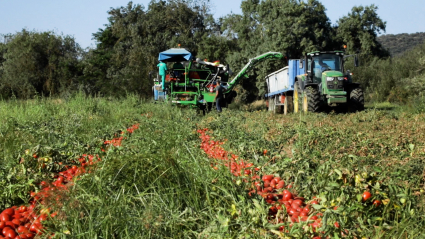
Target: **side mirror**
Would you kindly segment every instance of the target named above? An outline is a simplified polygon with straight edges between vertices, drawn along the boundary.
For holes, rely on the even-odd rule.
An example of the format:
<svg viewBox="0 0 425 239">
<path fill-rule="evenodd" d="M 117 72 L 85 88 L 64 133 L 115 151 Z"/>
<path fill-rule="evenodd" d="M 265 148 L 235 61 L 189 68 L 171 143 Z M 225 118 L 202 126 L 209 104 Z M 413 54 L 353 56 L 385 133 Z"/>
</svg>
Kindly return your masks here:
<svg viewBox="0 0 425 239">
<path fill-rule="evenodd" d="M 300 60 L 299 63 L 299 68 L 302 69 L 303 67 L 303 60 Z"/>
<path fill-rule="evenodd" d="M 355 55 L 354 62 L 355 67 L 358 67 L 359 65 L 358 57 L 359 56 Z"/>
</svg>

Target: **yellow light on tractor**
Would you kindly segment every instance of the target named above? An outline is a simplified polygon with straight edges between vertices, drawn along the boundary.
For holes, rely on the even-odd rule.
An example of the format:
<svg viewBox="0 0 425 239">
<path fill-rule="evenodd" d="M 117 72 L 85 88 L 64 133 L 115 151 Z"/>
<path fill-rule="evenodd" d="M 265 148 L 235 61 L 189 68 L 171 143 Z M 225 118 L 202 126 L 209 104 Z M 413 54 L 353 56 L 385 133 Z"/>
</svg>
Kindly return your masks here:
<svg viewBox="0 0 425 239">
<path fill-rule="evenodd" d="M 347 45 L 343 45 L 343 48 L 346 49 L 347 47 Z"/>
<path fill-rule="evenodd" d="M 181 44 L 178 44 L 179 49 L 181 46 Z"/>
</svg>

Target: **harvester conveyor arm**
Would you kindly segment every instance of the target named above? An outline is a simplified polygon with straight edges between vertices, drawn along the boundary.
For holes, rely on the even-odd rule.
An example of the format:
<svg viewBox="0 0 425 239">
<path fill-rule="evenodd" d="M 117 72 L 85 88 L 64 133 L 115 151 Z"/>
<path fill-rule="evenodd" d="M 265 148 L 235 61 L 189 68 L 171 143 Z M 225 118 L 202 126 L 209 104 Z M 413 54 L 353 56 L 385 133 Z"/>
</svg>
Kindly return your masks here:
<svg viewBox="0 0 425 239">
<path fill-rule="evenodd" d="M 227 93 L 231 91 L 247 73 L 248 72 L 255 66 L 259 63 L 265 60 L 270 59 L 281 59 L 283 58 L 283 54 L 278 52 L 268 52 L 251 59 L 249 61 L 237 75 L 228 83 L 228 87 L 225 93 Z"/>
</svg>

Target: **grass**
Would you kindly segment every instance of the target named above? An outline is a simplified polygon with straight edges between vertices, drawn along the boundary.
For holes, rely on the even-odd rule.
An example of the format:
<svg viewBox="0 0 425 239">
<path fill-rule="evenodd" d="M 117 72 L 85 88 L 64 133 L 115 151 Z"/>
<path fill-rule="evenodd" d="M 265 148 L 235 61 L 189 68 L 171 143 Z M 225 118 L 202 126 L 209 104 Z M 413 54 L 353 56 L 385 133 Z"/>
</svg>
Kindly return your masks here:
<svg viewBox="0 0 425 239">
<path fill-rule="evenodd" d="M 0 130 L 1 156 L 0 175 L 7 179 L 0 182 L 5 189 L 0 195 L 0 208 L 26 203 L 29 199 L 28 191 L 38 190 L 38 183 L 59 170 L 55 163 L 74 164 L 77 157 L 83 154 L 100 154 L 103 158 L 94 171 L 79 178 L 61 204 L 44 205 L 60 212 L 57 218 L 48 222 L 48 228 L 59 238 L 279 238 L 271 230 L 273 226 L 268 218 L 268 205 L 259 197 L 248 197 L 247 190 L 252 186 L 233 177 L 225 167 L 213 171 L 211 162 L 199 147 L 200 141 L 197 129 L 210 128 L 215 141 L 226 141 L 224 148 L 260 166 L 261 174 L 274 174 L 280 176 L 293 185 L 293 191 L 309 200 L 315 196 L 322 198 L 319 211 L 323 211 L 327 221 L 322 229 L 333 238 L 341 237 L 340 230 L 331 226 L 337 220 L 342 228 L 350 231 L 350 237 L 383 238 L 424 238 L 423 206 L 425 139 L 421 132 L 425 132 L 425 115 L 386 103 L 369 105 L 366 111 L 354 114 L 324 114 L 274 115 L 265 111 L 251 112 L 225 109 L 221 114 L 213 112 L 204 116 L 197 115 L 195 111 L 141 101 L 132 95 L 120 100 L 109 101 L 103 98 L 88 98 L 78 95 L 66 101 L 44 99 L 0 102 L 1 125 Z M 141 127 L 124 140 L 122 146 L 101 153 L 100 147 L 105 139 L 113 139 L 114 133 L 138 122 Z M 373 193 L 373 199 L 389 200 L 387 204 L 377 208 L 356 198 L 367 188 Z M 291 236 L 310 238 L 311 234 L 295 224 L 291 229 Z M 33 153 L 51 159 L 46 168 L 40 168 L 37 160 L 32 158 Z M 331 210 L 338 205 L 339 211 Z"/>
</svg>

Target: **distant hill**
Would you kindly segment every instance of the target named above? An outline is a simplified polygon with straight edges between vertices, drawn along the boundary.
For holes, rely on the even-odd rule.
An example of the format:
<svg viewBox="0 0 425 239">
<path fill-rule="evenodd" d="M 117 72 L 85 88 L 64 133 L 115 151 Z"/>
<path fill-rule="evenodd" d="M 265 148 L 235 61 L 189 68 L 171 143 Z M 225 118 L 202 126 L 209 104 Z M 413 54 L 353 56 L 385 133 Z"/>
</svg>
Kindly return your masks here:
<svg viewBox="0 0 425 239">
<path fill-rule="evenodd" d="M 408 33 L 396 34 L 389 34 L 380 36 L 376 39 L 383 45 L 383 47 L 388 50 L 392 56 L 396 56 L 401 54 L 408 50 L 409 50 L 420 44 L 423 44 L 425 41 L 425 32 L 419 32 L 421 33 L 406 34 Z"/>
</svg>

